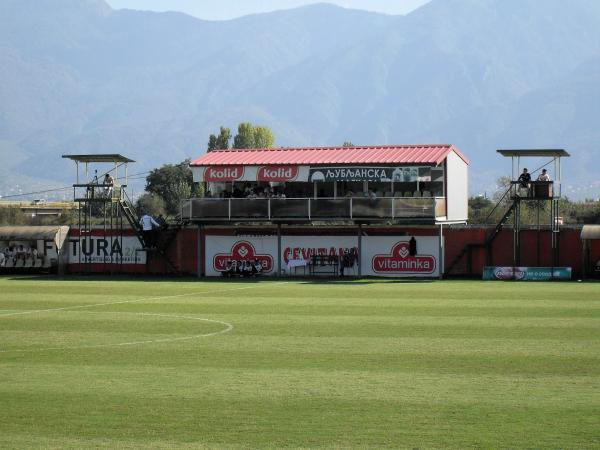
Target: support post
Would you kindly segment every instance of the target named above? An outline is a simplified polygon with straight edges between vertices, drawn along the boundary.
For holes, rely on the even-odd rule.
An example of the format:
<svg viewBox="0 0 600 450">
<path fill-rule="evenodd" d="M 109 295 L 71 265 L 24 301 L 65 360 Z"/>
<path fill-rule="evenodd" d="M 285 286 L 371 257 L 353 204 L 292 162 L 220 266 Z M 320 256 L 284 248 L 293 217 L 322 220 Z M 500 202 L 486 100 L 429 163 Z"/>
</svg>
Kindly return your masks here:
<svg viewBox="0 0 600 450">
<path fill-rule="evenodd" d="M 201 277 L 205 277 L 206 275 L 205 256 L 206 258 L 206 234 L 204 225 L 200 224 L 199 227 L 200 237 L 199 242 L 199 246 L 200 250 L 199 253 L 200 275 Z"/>
<path fill-rule="evenodd" d="M 520 254 L 521 256 L 520 246 L 520 201 L 517 199 L 515 207 L 514 217 L 513 238 L 513 248 L 514 246 L 513 253 L 514 251 L 513 260 L 514 258 L 513 265 L 515 267 L 520 266 Z"/>
<path fill-rule="evenodd" d="M 202 265 L 201 260 L 202 260 L 201 256 L 202 246 L 201 242 L 202 234 L 201 229 L 202 225 L 198 225 L 197 228 L 197 277 L 201 278 L 202 274 Z"/>
<path fill-rule="evenodd" d="M 440 223 L 439 234 L 439 254 L 438 258 L 439 264 L 439 279 L 443 279 L 444 275 L 445 268 L 444 265 L 444 247 L 443 228 L 443 224 Z"/>
<path fill-rule="evenodd" d="M 279 222 L 277 225 L 277 277 L 281 277 L 281 225 Z"/>
<path fill-rule="evenodd" d="M 362 224 L 358 224 L 358 262 L 357 260 L 358 268 L 358 276 L 361 277 L 362 275 Z"/>
</svg>

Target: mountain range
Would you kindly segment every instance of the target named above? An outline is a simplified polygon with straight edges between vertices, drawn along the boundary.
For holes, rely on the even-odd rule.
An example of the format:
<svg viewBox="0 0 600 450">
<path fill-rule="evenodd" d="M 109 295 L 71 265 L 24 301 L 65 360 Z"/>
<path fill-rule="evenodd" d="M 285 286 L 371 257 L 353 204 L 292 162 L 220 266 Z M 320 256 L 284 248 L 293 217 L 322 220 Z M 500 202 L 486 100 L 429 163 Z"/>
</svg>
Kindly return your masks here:
<svg viewBox="0 0 600 450">
<path fill-rule="evenodd" d="M 567 195 L 577 198 L 600 197 L 600 183 L 594 167 L 600 166 L 600 125 L 600 3 L 596 0 L 434 0 L 406 16 L 392 16 L 320 4 L 284 11 L 253 15 L 227 21 L 205 21 L 178 13 L 157 13 L 112 9 L 102 0 L 3 0 L 0 4 L 0 195 L 69 183 L 75 172 L 60 156 L 65 153 L 121 153 L 138 161 L 129 172 L 138 172 L 203 154 L 210 133 L 247 121 L 271 127 L 280 146 L 364 144 L 453 143 L 471 158 L 471 194 L 492 191 L 499 176 L 510 174 L 510 164 L 494 152 L 499 148 L 565 148 L 573 155 L 563 165 L 563 180 Z"/>
</svg>

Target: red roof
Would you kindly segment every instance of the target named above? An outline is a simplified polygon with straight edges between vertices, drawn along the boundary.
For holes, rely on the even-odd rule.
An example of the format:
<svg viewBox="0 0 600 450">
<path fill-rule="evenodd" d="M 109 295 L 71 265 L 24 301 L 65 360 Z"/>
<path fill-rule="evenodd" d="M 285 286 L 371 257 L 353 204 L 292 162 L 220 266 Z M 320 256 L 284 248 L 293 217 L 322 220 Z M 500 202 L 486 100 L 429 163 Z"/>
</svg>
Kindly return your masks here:
<svg viewBox="0 0 600 450">
<path fill-rule="evenodd" d="M 190 164 L 193 166 L 236 165 L 324 165 L 333 164 L 337 165 L 362 164 L 438 164 L 444 161 L 450 152 L 454 152 L 469 165 L 469 161 L 454 145 L 442 144 L 440 145 L 400 145 L 378 146 L 332 147 L 287 148 L 214 150 L 198 158 Z"/>
</svg>

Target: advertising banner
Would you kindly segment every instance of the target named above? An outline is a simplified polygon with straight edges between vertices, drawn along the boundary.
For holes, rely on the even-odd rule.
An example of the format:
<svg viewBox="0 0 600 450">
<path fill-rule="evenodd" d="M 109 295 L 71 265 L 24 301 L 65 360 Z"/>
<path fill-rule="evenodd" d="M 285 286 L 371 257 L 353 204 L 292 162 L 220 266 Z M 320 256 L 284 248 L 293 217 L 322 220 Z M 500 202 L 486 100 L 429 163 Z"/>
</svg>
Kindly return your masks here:
<svg viewBox="0 0 600 450">
<path fill-rule="evenodd" d="M 311 259 L 313 255 L 321 255 L 342 257 L 346 253 L 352 253 L 358 255 L 358 238 L 355 236 L 282 236 L 282 267 L 288 274 L 308 274 L 308 270 L 299 272 L 295 267 L 306 266 Z M 358 275 L 358 261 L 353 262 L 352 266 L 345 270 L 345 274 L 354 275 Z M 314 273 L 319 273 L 319 268 L 315 268 Z"/>
<path fill-rule="evenodd" d="M 240 165 L 223 165 L 225 166 L 192 167 L 193 176 L 195 182 L 232 182 L 236 181 L 263 182 L 304 182 L 308 181 L 309 171 L 309 166 L 284 165 L 244 166 Z"/>
<path fill-rule="evenodd" d="M 271 275 L 276 272 L 277 238 L 273 236 L 251 236 L 247 237 L 233 236 L 206 236 L 205 261 L 206 276 L 220 276 L 223 270 L 225 270 L 228 261 L 253 261 L 257 259 L 261 262 L 264 275 Z"/>
<path fill-rule="evenodd" d="M 390 236 L 366 236 L 362 238 L 362 255 L 358 255 L 358 238 L 354 236 L 281 236 L 281 267 L 284 274 L 299 275 L 309 274 L 307 265 L 313 255 L 340 256 L 347 252 L 358 256 L 362 265 L 361 270 L 363 276 L 404 277 L 439 277 L 439 238 L 431 236 L 416 236 L 411 244 L 411 236 L 396 237 Z M 277 236 L 206 236 L 205 266 L 206 276 L 220 276 L 229 261 L 253 261 L 258 258 L 264 268 L 264 275 L 277 275 Z M 345 270 L 345 275 L 358 275 L 358 260 Z M 331 267 L 323 267 L 324 272 L 331 272 Z M 319 273 L 321 268 L 316 268 L 314 272 Z M 307 267 L 304 271 L 299 267 Z"/>
<path fill-rule="evenodd" d="M 485 266 L 483 273 L 483 280 L 505 280 L 528 281 L 570 280 L 572 275 L 572 267 L 503 267 Z"/>
<path fill-rule="evenodd" d="M 362 241 L 362 275 L 369 276 L 400 277 L 404 276 L 413 277 L 438 277 L 440 269 L 439 258 L 439 237 L 431 236 L 417 236 L 412 243 L 410 236 L 397 237 L 389 236 L 365 236 Z"/>
<path fill-rule="evenodd" d="M 105 236 L 94 235 L 80 238 L 74 237 L 69 238 L 68 259 L 69 264 L 89 263 L 114 264 L 146 264 L 146 252 L 141 250 L 142 246 L 139 240 L 136 236 Z"/>
<path fill-rule="evenodd" d="M 413 166 L 405 167 L 373 167 L 357 166 L 355 167 L 314 167 L 310 169 L 309 181 L 316 181 L 320 182 L 327 181 L 359 181 L 404 182 L 431 181 L 431 175 L 430 168 L 426 167 L 421 168 Z"/>
</svg>

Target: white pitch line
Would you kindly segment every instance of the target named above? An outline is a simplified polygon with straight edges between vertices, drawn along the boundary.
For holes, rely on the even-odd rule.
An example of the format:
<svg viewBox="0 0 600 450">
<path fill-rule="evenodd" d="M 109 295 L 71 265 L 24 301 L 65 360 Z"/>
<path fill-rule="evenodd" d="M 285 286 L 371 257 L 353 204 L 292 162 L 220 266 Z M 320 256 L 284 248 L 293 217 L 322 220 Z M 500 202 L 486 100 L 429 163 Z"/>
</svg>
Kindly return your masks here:
<svg viewBox="0 0 600 450">
<path fill-rule="evenodd" d="M 235 288 L 218 290 L 197 292 L 183 294 L 164 296 L 148 297 L 125 301 L 100 303 L 96 304 L 71 306 L 50 309 L 38 310 L 31 310 L 16 312 L 5 314 L 0 314 L 0 318 L 4 317 L 40 313 L 62 311 L 76 309 L 122 304 L 153 300 L 158 300 L 183 297 L 195 295 L 209 294 L 226 292 L 249 289 L 260 287 L 260 283 L 256 285 Z M 272 283 L 275 284 L 286 284 L 291 282 L 281 282 L 279 283 Z"/>
<path fill-rule="evenodd" d="M 190 320 L 195 320 L 220 324 L 225 325 L 224 329 L 215 332 L 174 338 L 168 338 L 140 341 L 136 341 L 120 343 L 108 344 L 85 345 L 79 346 L 53 347 L 30 349 L 22 349 L 0 350 L 0 353 L 28 353 L 45 351 L 62 350 L 90 349 L 95 348 L 132 346 L 145 344 L 171 342 L 195 339 L 214 336 L 232 331 L 234 328 L 232 324 L 222 321 L 203 318 L 171 315 L 148 313 L 116 312 L 86 311 L 83 313 L 94 314 L 125 314 L 162 317 Z"/>
</svg>

